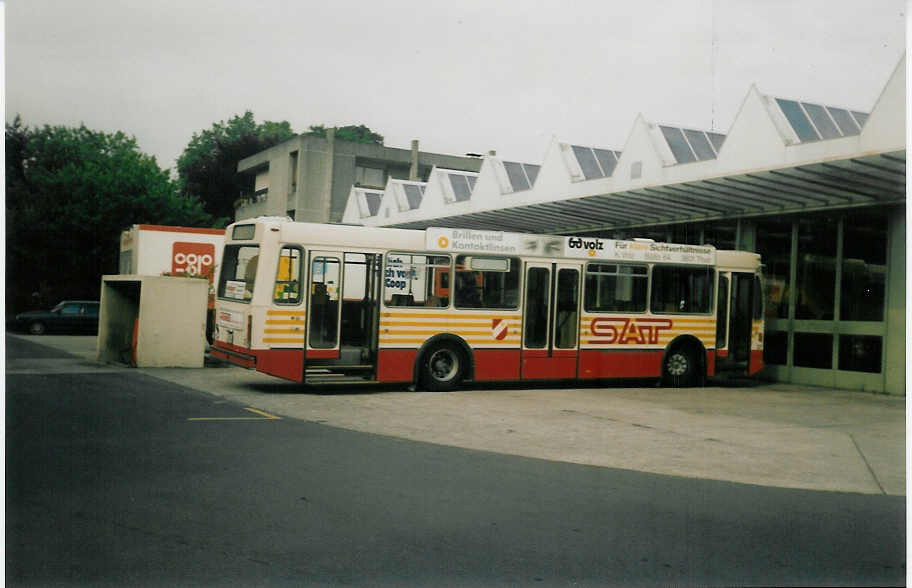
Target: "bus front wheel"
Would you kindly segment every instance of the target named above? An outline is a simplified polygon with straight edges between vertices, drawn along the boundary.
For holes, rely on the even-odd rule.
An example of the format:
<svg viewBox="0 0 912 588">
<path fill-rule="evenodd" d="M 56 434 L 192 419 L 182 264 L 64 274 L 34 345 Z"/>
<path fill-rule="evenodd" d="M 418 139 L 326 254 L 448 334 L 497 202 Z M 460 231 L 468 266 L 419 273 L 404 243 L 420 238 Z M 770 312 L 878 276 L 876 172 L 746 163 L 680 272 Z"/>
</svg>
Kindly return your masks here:
<svg viewBox="0 0 912 588">
<path fill-rule="evenodd" d="M 685 345 L 672 350 L 667 353 L 663 363 L 663 382 L 665 386 L 678 387 L 686 387 L 693 386 L 696 380 L 697 376 L 698 367 L 695 353 Z"/>
<path fill-rule="evenodd" d="M 462 352 L 454 345 L 449 343 L 442 343 L 429 350 L 422 365 L 422 383 L 425 388 L 431 391 L 450 391 L 458 387 L 463 377 L 465 362 Z"/>
</svg>

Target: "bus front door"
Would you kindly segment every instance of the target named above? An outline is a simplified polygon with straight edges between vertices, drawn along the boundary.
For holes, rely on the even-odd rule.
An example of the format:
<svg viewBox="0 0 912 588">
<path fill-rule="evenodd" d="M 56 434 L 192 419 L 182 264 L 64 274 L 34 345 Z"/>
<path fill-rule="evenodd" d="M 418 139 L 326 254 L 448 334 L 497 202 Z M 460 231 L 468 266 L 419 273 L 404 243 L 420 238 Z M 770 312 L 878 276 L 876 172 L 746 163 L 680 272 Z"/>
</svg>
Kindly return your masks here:
<svg viewBox="0 0 912 588">
<path fill-rule="evenodd" d="M 308 319 L 306 359 L 337 359 L 339 355 L 339 339 L 342 286 L 342 265 L 343 255 L 339 252 L 311 251 L 309 273 L 310 278 L 307 309 Z"/>
<path fill-rule="evenodd" d="M 752 316 L 754 289 L 754 274 L 742 272 L 727 272 L 720 272 L 717 304 L 716 367 L 718 371 L 743 370 L 747 368 L 750 357 L 752 330 Z"/>
<path fill-rule="evenodd" d="M 577 378 L 579 327 L 580 265 L 530 262 L 525 266 L 525 293 L 521 366 L 521 378 L 525 380 L 560 379 Z"/>
</svg>

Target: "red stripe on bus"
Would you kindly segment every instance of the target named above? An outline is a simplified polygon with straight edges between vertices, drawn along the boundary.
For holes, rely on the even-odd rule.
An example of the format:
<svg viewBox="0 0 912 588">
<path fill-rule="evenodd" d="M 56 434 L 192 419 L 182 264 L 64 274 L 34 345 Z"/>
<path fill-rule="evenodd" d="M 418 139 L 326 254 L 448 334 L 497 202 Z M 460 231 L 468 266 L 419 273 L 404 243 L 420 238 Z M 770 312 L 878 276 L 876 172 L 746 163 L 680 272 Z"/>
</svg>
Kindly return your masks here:
<svg viewBox="0 0 912 588">
<path fill-rule="evenodd" d="M 378 351 L 377 372 L 377 380 L 380 382 L 409 382 L 413 380 L 414 369 L 414 364 L 417 354 L 417 349 L 382 349 Z"/>
<path fill-rule="evenodd" d="M 663 350 L 633 352 L 602 350 L 581 350 L 580 355 L 579 379 L 616 378 L 660 377 Z"/>
<path fill-rule="evenodd" d="M 336 359 L 340 357 L 340 353 L 338 349 L 308 349 L 306 356 L 309 359 Z"/>
<path fill-rule="evenodd" d="M 210 354 L 214 357 L 237 365 L 246 368 L 253 368 L 256 364 L 256 358 L 246 353 L 246 348 L 244 354 L 236 354 L 216 349 L 211 349 Z"/>
<path fill-rule="evenodd" d="M 541 380 L 570 379 L 576 377 L 577 363 L 577 358 L 574 356 L 556 357 L 546 357 L 537 356 L 529 357 L 524 350 L 523 354 L 521 375 L 523 380 Z"/>
<path fill-rule="evenodd" d="M 711 377 L 715 375 L 715 369 L 716 353 L 712 350 L 706 350 L 706 377 Z"/>
<path fill-rule="evenodd" d="M 302 349 L 271 349 L 257 351 L 257 371 L 258 371 L 289 380 L 298 382 L 302 382 L 303 366 L 303 362 L 304 358 Z"/>
<path fill-rule="evenodd" d="M 751 350 L 749 366 L 748 373 L 753 375 L 763 369 L 764 365 L 763 358 L 763 350 Z"/>
<path fill-rule="evenodd" d="M 519 371 L 519 363 L 520 353 L 518 349 L 501 350 L 489 349 L 476 349 L 474 353 L 474 380 L 479 381 L 510 380 L 518 380 L 520 376 Z"/>
</svg>

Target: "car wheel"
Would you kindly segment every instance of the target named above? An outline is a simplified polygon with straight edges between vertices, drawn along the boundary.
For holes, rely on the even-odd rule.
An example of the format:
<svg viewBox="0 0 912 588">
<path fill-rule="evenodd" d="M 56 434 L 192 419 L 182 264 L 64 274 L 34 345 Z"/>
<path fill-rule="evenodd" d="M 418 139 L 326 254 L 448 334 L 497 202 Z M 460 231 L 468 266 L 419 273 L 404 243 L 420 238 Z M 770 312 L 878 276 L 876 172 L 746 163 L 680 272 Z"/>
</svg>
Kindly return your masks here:
<svg viewBox="0 0 912 588">
<path fill-rule="evenodd" d="M 45 324 L 39 321 L 35 321 L 28 325 L 28 330 L 29 334 L 36 335 L 41 335 L 45 334 L 46 330 Z"/>
<path fill-rule="evenodd" d="M 422 383 L 425 388 L 431 391 L 449 391 L 458 387 L 462 380 L 465 366 L 464 354 L 455 345 L 448 343 L 442 343 L 435 346 L 429 350 L 422 365 Z"/>
<path fill-rule="evenodd" d="M 697 371 L 697 363 L 694 354 L 686 347 L 679 347 L 668 352 L 663 363 L 663 382 L 665 386 L 680 387 L 687 387 L 693 385 Z"/>
</svg>

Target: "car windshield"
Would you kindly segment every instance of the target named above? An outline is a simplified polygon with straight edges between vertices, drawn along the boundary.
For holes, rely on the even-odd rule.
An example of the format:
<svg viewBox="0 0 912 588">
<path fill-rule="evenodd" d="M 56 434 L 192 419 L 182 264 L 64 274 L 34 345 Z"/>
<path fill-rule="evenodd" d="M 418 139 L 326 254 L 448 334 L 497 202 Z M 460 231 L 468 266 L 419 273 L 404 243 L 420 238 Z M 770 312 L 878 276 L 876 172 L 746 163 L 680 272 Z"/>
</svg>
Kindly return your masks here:
<svg viewBox="0 0 912 588">
<path fill-rule="evenodd" d="M 62 309 L 65 304 L 65 302 L 61 302 L 52 308 L 50 312 L 58 312 Z"/>
</svg>

